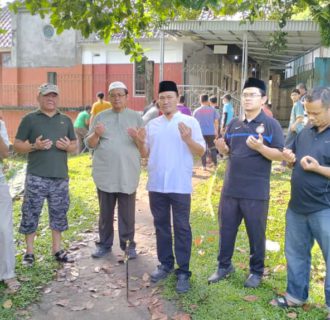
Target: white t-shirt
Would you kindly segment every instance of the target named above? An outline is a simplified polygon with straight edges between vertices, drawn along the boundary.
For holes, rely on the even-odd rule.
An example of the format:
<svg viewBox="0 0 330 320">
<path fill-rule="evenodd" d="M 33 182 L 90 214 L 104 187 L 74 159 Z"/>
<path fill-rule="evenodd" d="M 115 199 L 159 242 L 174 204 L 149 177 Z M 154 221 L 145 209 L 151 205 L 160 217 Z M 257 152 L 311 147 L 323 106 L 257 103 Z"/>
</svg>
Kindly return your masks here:
<svg viewBox="0 0 330 320">
<path fill-rule="evenodd" d="M 205 143 L 200 126 L 197 120 L 180 112 L 176 112 L 170 121 L 163 115 L 152 120 L 147 124 L 146 129 L 147 134 L 146 141 L 149 150 L 148 171 L 148 177 L 147 190 L 150 191 L 165 193 L 173 193 L 190 194 L 192 191 L 192 182 L 193 156 L 187 145 L 182 139 L 177 125 L 182 122 L 192 129 L 192 139 L 205 148 Z"/>
<path fill-rule="evenodd" d="M 4 121 L 0 120 L 0 135 L 6 145 L 9 146 L 9 140 L 7 130 Z M 4 178 L 3 169 L 2 160 L 0 160 L 0 183 L 3 182 L 4 182 Z"/>
</svg>

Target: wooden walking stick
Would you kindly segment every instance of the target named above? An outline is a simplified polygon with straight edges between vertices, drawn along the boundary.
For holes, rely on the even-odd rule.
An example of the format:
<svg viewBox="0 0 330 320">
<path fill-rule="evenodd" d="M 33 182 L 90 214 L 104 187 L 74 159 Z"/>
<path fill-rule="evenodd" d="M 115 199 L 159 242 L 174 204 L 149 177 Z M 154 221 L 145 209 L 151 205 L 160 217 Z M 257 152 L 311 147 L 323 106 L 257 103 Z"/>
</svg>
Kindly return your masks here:
<svg viewBox="0 0 330 320">
<path fill-rule="evenodd" d="M 129 268 L 128 264 L 129 258 L 129 250 L 130 240 L 126 240 L 125 257 L 124 262 L 125 260 L 126 268 L 126 297 L 128 303 L 129 301 Z"/>
</svg>

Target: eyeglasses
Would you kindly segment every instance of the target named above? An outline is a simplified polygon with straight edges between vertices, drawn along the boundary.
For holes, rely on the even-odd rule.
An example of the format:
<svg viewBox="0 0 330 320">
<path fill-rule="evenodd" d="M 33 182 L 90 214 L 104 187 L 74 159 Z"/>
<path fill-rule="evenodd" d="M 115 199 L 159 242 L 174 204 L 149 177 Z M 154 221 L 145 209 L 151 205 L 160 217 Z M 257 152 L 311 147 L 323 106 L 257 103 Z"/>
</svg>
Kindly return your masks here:
<svg viewBox="0 0 330 320">
<path fill-rule="evenodd" d="M 244 98 L 254 98 L 261 97 L 261 94 L 255 93 L 243 93 L 242 96 Z"/>
<path fill-rule="evenodd" d="M 126 96 L 126 94 L 124 93 L 122 94 L 109 94 L 109 97 L 112 98 L 120 98 Z"/>
</svg>

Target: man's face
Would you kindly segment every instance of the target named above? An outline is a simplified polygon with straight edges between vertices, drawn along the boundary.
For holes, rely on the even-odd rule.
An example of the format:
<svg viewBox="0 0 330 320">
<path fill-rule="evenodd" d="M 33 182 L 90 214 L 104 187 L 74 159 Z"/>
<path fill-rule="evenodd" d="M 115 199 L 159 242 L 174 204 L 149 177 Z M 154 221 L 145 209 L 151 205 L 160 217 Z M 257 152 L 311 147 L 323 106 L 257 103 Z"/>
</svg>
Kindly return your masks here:
<svg viewBox="0 0 330 320">
<path fill-rule="evenodd" d="M 124 89 L 114 89 L 109 92 L 109 99 L 113 108 L 114 111 L 120 111 L 127 107 L 127 102 L 128 98 L 126 93 Z"/>
<path fill-rule="evenodd" d="M 292 93 L 291 94 L 291 98 L 293 102 L 294 103 L 298 101 L 300 97 L 300 95 L 298 93 L 294 92 Z"/>
<path fill-rule="evenodd" d="M 46 112 L 50 112 L 55 111 L 58 105 L 59 99 L 58 94 L 54 93 L 49 93 L 45 95 L 43 95 L 39 94 L 37 98 L 41 110 Z"/>
<path fill-rule="evenodd" d="M 243 109 L 248 112 L 260 110 L 263 104 L 266 102 L 267 98 L 265 95 L 263 98 L 259 89 L 255 87 L 250 87 L 244 89 L 241 96 L 241 100 Z"/>
<path fill-rule="evenodd" d="M 324 108 L 324 107 L 321 100 L 316 100 L 312 102 L 309 102 L 305 101 L 305 107 L 307 115 L 309 120 L 312 125 L 317 127 L 322 130 L 330 124 L 330 105 L 328 109 Z"/>
<path fill-rule="evenodd" d="M 166 92 L 161 92 L 159 95 L 159 101 L 160 111 L 166 116 L 174 114 L 177 110 L 177 105 L 179 100 L 178 97 L 177 93 L 173 91 L 164 91 Z"/>
<path fill-rule="evenodd" d="M 303 87 L 299 87 L 299 86 L 295 89 L 298 89 L 300 93 L 301 98 L 306 92 L 305 88 Z"/>
</svg>

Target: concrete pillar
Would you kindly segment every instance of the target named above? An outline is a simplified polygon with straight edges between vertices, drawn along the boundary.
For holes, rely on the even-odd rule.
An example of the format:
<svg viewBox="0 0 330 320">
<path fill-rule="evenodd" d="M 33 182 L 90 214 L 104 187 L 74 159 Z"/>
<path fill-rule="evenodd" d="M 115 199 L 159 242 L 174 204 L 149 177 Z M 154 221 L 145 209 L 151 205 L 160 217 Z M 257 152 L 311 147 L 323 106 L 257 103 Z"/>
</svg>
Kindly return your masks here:
<svg viewBox="0 0 330 320">
<path fill-rule="evenodd" d="M 146 60 L 145 65 L 145 105 L 149 105 L 152 101 L 154 97 L 154 61 L 150 61 Z"/>
<path fill-rule="evenodd" d="M 269 91 L 269 86 L 270 70 L 270 66 L 269 62 L 264 62 L 260 64 L 260 79 L 264 81 L 266 84 Z M 268 94 L 270 93 L 268 92 L 267 92 Z"/>
</svg>

